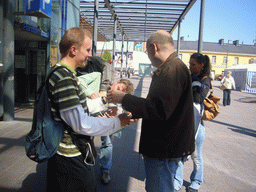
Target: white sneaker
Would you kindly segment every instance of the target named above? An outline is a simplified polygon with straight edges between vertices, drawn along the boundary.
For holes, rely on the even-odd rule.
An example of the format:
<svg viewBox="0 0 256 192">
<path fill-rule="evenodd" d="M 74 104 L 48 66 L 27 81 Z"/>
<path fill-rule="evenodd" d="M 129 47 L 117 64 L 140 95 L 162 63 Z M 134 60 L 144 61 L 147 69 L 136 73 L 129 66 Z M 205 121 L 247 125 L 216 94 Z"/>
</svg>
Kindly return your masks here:
<svg viewBox="0 0 256 192">
<path fill-rule="evenodd" d="M 111 180 L 110 176 L 108 172 L 104 172 L 102 173 L 101 182 L 105 185 L 109 184 L 110 180 Z"/>
</svg>

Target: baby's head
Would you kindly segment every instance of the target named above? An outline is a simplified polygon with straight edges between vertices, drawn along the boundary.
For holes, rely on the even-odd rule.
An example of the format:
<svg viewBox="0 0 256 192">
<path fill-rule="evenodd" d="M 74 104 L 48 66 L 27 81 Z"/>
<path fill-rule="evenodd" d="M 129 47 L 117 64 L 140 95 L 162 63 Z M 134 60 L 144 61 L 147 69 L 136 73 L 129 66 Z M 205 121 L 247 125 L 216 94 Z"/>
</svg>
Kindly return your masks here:
<svg viewBox="0 0 256 192">
<path fill-rule="evenodd" d="M 129 80 L 125 79 L 121 79 L 117 81 L 110 86 L 110 90 L 119 90 L 126 93 L 131 94 L 135 93 L 134 92 L 134 88 L 133 85 Z"/>
</svg>

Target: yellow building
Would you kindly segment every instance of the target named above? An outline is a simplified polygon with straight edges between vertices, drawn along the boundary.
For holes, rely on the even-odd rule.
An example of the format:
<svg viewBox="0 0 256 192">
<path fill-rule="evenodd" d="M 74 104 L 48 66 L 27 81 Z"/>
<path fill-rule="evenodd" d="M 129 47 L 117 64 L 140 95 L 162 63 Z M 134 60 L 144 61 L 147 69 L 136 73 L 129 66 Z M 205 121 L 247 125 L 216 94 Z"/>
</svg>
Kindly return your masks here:
<svg viewBox="0 0 256 192">
<path fill-rule="evenodd" d="M 208 55 L 210 59 L 210 61 L 212 65 L 212 70 L 215 75 L 219 75 L 223 73 L 225 69 L 225 68 L 234 66 L 239 65 L 247 64 L 256 63 L 256 44 L 252 45 L 239 44 L 238 40 L 234 41 L 233 44 L 229 43 L 231 44 L 224 43 L 224 39 L 220 39 L 218 43 L 206 42 L 203 43 L 203 55 Z M 189 61 L 190 57 L 193 53 L 197 52 L 198 42 L 199 41 L 187 41 L 181 40 L 180 43 L 180 52 L 179 56 L 185 64 L 189 65 Z M 175 41 L 175 47 L 177 47 L 177 41 Z"/>
</svg>

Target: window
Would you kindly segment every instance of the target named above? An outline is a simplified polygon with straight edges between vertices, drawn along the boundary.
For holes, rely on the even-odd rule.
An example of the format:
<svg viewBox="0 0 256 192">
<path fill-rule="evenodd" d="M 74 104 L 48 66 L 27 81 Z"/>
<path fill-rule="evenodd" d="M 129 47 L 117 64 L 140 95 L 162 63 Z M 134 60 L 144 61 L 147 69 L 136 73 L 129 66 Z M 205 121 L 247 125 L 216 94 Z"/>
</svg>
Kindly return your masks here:
<svg viewBox="0 0 256 192">
<path fill-rule="evenodd" d="M 227 56 L 226 56 L 224 57 L 223 58 L 223 64 L 227 64 Z"/>
<path fill-rule="evenodd" d="M 216 64 L 216 56 L 212 56 L 212 64 Z"/>
<path fill-rule="evenodd" d="M 178 54 L 180 55 L 178 56 L 181 61 L 182 59 L 182 54 Z"/>
<path fill-rule="evenodd" d="M 237 57 L 235 57 L 234 61 L 234 65 L 238 65 L 239 63 L 239 58 Z"/>
</svg>

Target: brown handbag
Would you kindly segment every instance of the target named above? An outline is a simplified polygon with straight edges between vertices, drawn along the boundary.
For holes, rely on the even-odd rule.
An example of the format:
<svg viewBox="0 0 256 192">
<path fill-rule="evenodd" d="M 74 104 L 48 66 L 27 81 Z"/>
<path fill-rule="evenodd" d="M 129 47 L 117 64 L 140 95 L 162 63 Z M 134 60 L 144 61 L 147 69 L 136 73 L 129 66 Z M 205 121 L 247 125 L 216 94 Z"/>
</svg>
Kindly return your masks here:
<svg viewBox="0 0 256 192">
<path fill-rule="evenodd" d="M 228 88 L 227 84 L 226 83 L 226 78 L 225 80 L 221 85 L 219 88 L 219 89 L 224 90 Z"/>
<path fill-rule="evenodd" d="M 204 102 L 204 111 L 203 115 L 202 120 L 213 120 L 220 112 L 219 101 L 220 103 L 220 98 L 213 94 L 212 83 L 210 86 L 211 91 L 210 95 L 204 99 L 203 104 Z M 206 75 L 201 81 L 206 78 L 208 77 Z"/>
</svg>

